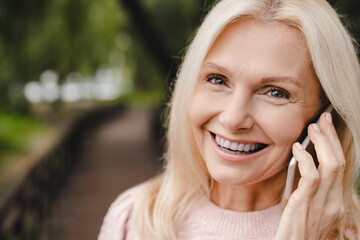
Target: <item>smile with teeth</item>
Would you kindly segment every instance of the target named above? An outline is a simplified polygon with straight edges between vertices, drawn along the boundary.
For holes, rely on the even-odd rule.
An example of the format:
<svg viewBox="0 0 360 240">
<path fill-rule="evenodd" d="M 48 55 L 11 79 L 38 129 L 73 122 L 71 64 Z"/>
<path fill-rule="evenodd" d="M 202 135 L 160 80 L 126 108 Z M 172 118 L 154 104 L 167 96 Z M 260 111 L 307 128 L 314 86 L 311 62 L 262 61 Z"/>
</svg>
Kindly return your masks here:
<svg viewBox="0 0 360 240">
<path fill-rule="evenodd" d="M 212 134 L 217 144 L 221 149 L 222 151 L 233 154 L 249 154 L 257 152 L 266 147 L 267 145 L 260 143 L 243 143 L 230 141 L 226 139 L 224 139 L 217 135 L 213 134 Z"/>
</svg>

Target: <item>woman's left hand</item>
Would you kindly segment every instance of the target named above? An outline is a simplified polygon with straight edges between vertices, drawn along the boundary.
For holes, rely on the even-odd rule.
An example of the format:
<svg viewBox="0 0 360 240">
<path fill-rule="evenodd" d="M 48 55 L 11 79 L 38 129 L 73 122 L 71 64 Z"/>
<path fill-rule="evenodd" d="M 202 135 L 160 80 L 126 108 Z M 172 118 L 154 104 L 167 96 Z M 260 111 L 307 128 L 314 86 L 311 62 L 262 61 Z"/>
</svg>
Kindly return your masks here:
<svg viewBox="0 0 360 240">
<path fill-rule="evenodd" d="M 315 124 L 311 124 L 308 129 L 308 133 L 311 140 L 314 144 L 319 165 L 317 169 L 312 156 L 297 143 L 293 144 L 293 154 L 298 163 L 300 173 L 301 177 L 297 188 L 292 194 L 283 212 L 278 230 L 275 237 L 276 240 L 302 239 L 317 240 L 326 239 L 334 227 L 337 222 L 344 214 L 342 181 L 345 167 L 345 159 L 342 148 L 334 127 L 330 113 L 323 113 L 319 121 L 319 127 Z"/>
</svg>

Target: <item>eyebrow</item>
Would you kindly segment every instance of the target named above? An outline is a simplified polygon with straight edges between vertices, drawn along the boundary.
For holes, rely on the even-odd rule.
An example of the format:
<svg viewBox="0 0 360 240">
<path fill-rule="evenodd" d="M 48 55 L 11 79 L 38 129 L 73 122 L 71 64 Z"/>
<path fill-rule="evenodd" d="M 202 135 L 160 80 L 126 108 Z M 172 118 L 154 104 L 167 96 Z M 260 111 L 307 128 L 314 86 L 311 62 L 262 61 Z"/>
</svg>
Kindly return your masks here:
<svg viewBox="0 0 360 240">
<path fill-rule="evenodd" d="M 270 77 L 265 77 L 261 79 L 260 83 L 262 84 L 266 84 L 281 83 L 281 82 L 286 83 L 290 83 L 298 87 L 302 87 L 302 83 L 293 77 L 289 76 L 268 76 Z M 211 62 L 207 62 L 202 65 L 202 68 L 207 67 L 212 68 L 219 71 L 224 73 L 225 74 L 230 77 L 232 76 L 232 74 L 229 70 L 224 67 L 223 67 Z"/>
<path fill-rule="evenodd" d="M 203 64 L 202 67 L 202 68 L 207 67 L 212 68 L 224 73 L 229 76 L 230 76 L 231 78 L 232 74 L 229 70 L 224 67 L 218 65 L 211 62 L 207 62 Z"/>
<path fill-rule="evenodd" d="M 302 86 L 301 82 L 292 77 L 288 76 L 272 76 L 270 77 L 266 77 L 261 79 L 261 83 L 264 84 L 277 83 L 281 82 L 286 83 L 290 83 L 298 87 L 302 87 Z"/>
</svg>

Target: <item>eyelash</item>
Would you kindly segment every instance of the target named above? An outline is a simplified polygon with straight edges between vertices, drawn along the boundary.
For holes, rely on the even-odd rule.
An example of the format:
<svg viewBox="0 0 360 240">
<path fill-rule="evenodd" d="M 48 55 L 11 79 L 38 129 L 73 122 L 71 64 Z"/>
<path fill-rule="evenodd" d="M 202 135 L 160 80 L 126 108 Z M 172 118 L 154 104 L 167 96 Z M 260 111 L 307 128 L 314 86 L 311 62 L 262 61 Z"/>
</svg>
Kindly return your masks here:
<svg viewBox="0 0 360 240">
<path fill-rule="evenodd" d="M 206 81 L 214 85 L 227 85 L 227 80 L 225 76 L 216 74 L 212 74 L 206 77 Z M 215 80 L 218 79 L 222 81 L 222 84 L 216 83 L 211 81 L 214 80 Z"/>
<path fill-rule="evenodd" d="M 217 74 L 210 74 L 210 75 L 206 77 L 206 81 L 214 85 L 226 86 L 227 84 L 227 79 L 225 76 Z M 269 95 L 271 97 L 282 99 L 288 99 L 290 98 L 290 94 L 285 90 L 281 88 L 269 86 L 270 88 L 266 91 L 266 95 L 273 91 L 276 91 L 284 96 L 280 97 Z M 222 81 L 222 84 L 216 83 L 211 81 L 218 79 Z"/>
<path fill-rule="evenodd" d="M 270 95 L 268 96 L 282 99 L 288 99 L 290 98 L 290 94 L 285 90 L 280 88 L 275 87 L 271 87 L 270 89 L 266 91 L 266 93 L 267 95 L 273 91 L 275 91 L 283 95 L 283 97 L 279 97 Z"/>
</svg>

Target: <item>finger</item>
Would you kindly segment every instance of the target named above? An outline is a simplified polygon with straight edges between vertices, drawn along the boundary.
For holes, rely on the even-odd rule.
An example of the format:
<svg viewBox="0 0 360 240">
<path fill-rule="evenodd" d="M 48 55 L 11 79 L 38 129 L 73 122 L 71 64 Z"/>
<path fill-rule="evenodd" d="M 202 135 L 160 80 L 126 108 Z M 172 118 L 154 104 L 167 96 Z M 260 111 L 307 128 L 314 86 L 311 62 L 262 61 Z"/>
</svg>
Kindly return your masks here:
<svg viewBox="0 0 360 240">
<path fill-rule="evenodd" d="M 336 158 L 341 165 L 344 170 L 345 167 L 345 158 L 344 156 L 342 147 L 335 128 L 333 124 L 332 117 L 331 113 L 323 113 L 319 120 L 319 127 L 321 131 L 327 138 L 336 157 Z"/>
<path fill-rule="evenodd" d="M 316 236 L 320 227 L 324 227 L 325 221 L 327 225 L 332 222 L 334 218 L 325 218 L 324 215 L 333 215 L 329 213 L 338 207 L 329 205 L 338 205 L 338 201 L 335 199 L 342 195 L 341 184 L 334 185 L 335 182 L 341 181 L 342 177 L 341 176 L 341 166 L 333 150 L 333 145 L 336 145 L 336 140 L 331 143 L 328 136 L 332 134 L 330 126 L 325 126 L 321 121 L 322 127 L 327 133 L 323 133 L 319 127 L 315 124 L 310 125 L 309 130 L 309 136 L 314 144 L 319 163 L 318 171 L 320 176 L 320 182 L 317 190 L 315 194 L 309 211 L 314 214 L 309 216 L 308 224 L 313 227 L 311 227 L 309 232 L 312 236 Z M 321 120 L 325 120 L 323 115 Z"/>
<path fill-rule="evenodd" d="M 334 126 L 332 122 L 332 118 L 331 113 L 324 113 L 321 117 L 319 123 L 321 131 L 327 138 L 333 150 L 335 157 L 339 164 L 340 169 L 339 170 L 336 179 L 328 196 L 327 204 L 329 211 L 324 213 L 328 215 L 327 219 L 331 219 L 332 217 L 336 218 L 343 214 L 344 210 L 343 205 L 343 187 L 342 189 L 343 183 L 343 179 L 346 161 L 345 158 L 340 141 L 338 137 Z"/>
<path fill-rule="evenodd" d="M 343 203 L 343 179 L 346 161 L 343 152 L 342 148 L 334 127 L 332 123 L 332 118 L 330 113 L 326 113 L 320 120 L 319 124 L 321 130 L 328 139 L 332 147 L 334 155 L 338 161 L 340 168 L 335 181 L 328 195 L 322 216 L 323 222 L 322 220 L 321 226 L 323 229 L 327 229 L 327 231 L 323 230 L 322 232 L 321 238 L 325 238 L 329 232 L 333 229 L 335 223 L 338 219 L 342 218 L 345 213 L 345 209 Z"/>
<path fill-rule="evenodd" d="M 315 147 L 317 157 L 319 162 L 319 166 L 318 170 L 320 175 L 321 180 L 317 194 L 321 196 L 326 196 L 336 180 L 340 177 L 342 179 L 344 169 L 344 165 L 341 161 L 345 161 L 342 149 L 334 127 L 331 120 L 331 115 L 326 115 L 330 113 L 324 113 L 321 117 L 319 123 L 320 126 L 313 124 L 310 125 L 308 130 L 309 136 Z"/>
<path fill-rule="evenodd" d="M 296 229 L 291 229 L 291 231 L 297 230 L 301 229 L 302 232 L 298 234 L 306 235 L 306 231 L 307 225 L 308 215 L 310 203 L 316 191 L 319 180 L 319 175 L 318 173 L 312 157 L 299 143 L 294 143 L 292 149 L 294 158 L 296 159 L 301 177 L 299 181 L 297 189 L 291 195 L 284 211 L 283 215 L 289 217 L 292 221 L 292 222 Z"/>
<path fill-rule="evenodd" d="M 320 175 L 321 180 L 325 180 L 327 181 L 320 181 L 328 186 L 331 186 L 335 180 L 338 174 L 341 167 L 333 150 L 329 140 L 321 131 L 317 124 L 311 124 L 308 129 L 309 138 L 313 142 L 319 164 L 318 170 Z"/>
<path fill-rule="evenodd" d="M 311 155 L 302 147 L 300 143 L 295 143 L 293 146 L 293 154 L 295 158 L 298 163 L 298 166 L 301 177 L 298 186 L 297 191 L 304 196 L 309 199 L 311 199 L 315 193 L 317 189 L 320 178 L 313 159 Z"/>
<path fill-rule="evenodd" d="M 308 232 L 312 227 L 308 223 L 311 216 L 310 208 L 312 201 L 313 197 L 317 190 L 320 179 L 320 175 L 316 168 L 313 158 L 298 142 L 293 145 L 293 154 L 298 163 L 298 166 L 301 177 L 297 188 L 291 196 L 288 202 L 294 200 L 296 204 L 297 211 L 301 213 L 301 219 L 305 221 L 303 224 L 306 228 L 305 235 L 309 237 Z"/>
</svg>

